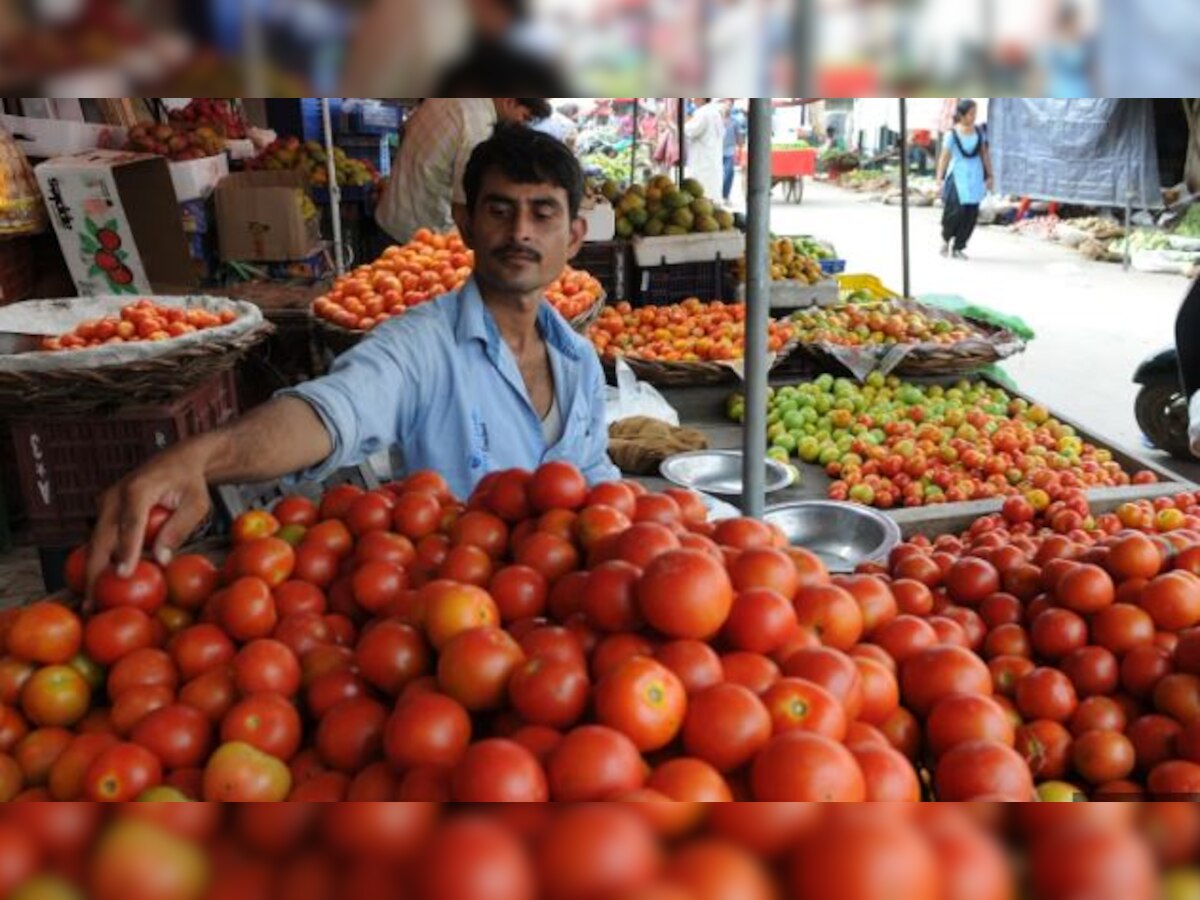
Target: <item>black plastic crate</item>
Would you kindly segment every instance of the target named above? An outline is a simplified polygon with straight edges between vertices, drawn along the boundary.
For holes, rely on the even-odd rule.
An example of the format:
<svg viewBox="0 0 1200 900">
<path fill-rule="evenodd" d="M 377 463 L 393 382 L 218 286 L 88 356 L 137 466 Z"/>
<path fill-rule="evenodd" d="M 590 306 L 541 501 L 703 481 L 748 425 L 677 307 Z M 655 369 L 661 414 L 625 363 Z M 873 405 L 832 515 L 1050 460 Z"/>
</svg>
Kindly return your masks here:
<svg viewBox="0 0 1200 900">
<path fill-rule="evenodd" d="M 735 263 L 727 260 L 719 259 L 711 261 L 671 264 L 635 269 L 634 304 L 638 306 L 672 304 L 694 297 L 706 302 L 716 300 L 733 301 L 736 291 L 736 278 Z"/>
<path fill-rule="evenodd" d="M 632 299 L 633 294 L 632 275 L 634 267 L 630 245 L 627 241 L 615 240 L 585 243 L 580 251 L 569 263 L 573 268 L 586 271 L 598 280 L 606 294 L 609 304 Z"/>
</svg>

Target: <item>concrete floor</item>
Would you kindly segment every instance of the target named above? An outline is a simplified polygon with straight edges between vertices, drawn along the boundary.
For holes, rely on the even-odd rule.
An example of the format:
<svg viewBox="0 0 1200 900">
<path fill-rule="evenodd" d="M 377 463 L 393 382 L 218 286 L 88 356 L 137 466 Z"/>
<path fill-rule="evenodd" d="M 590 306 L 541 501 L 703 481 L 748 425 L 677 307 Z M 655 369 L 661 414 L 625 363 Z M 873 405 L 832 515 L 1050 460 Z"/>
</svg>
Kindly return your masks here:
<svg viewBox="0 0 1200 900">
<path fill-rule="evenodd" d="M 1141 359 L 1173 342 L 1175 315 L 1189 284 L 1183 276 L 1125 271 L 1117 264 L 1090 261 L 1071 249 L 995 227 L 979 227 L 968 248 L 968 262 L 940 257 L 940 209 L 915 208 L 910 211 L 912 283 L 913 294 L 955 294 L 1022 317 L 1038 334 L 1025 353 L 1003 364 L 1022 390 L 1069 416 L 1115 444 L 1150 456 L 1193 480 L 1200 480 L 1200 464 L 1180 463 L 1146 449 L 1132 412 L 1136 388 L 1130 378 Z M 873 273 L 894 290 L 902 288 L 901 209 L 831 185 L 808 181 L 801 205 L 774 202 L 771 229 L 778 234 L 812 234 L 833 242 L 853 273 Z"/>
</svg>

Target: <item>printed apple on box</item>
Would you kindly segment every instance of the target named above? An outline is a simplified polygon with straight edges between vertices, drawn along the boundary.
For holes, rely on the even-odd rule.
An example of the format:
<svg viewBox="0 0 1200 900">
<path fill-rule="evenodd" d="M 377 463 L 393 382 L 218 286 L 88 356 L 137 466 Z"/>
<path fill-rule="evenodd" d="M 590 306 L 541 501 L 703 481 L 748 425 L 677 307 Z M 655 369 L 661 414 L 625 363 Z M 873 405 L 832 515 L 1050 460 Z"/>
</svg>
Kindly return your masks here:
<svg viewBox="0 0 1200 900">
<path fill-rule="evenodd" d="M 118 151 L 96 150 L 75 155 L 55 158 L 36 166 L 35 172 L 62 252 L 80 295 L 131 294 L 184 292 L 197 286 L 196 274 L 191 262 L 171 176 L 166 160 L 154 155 Z"/>
</svg>

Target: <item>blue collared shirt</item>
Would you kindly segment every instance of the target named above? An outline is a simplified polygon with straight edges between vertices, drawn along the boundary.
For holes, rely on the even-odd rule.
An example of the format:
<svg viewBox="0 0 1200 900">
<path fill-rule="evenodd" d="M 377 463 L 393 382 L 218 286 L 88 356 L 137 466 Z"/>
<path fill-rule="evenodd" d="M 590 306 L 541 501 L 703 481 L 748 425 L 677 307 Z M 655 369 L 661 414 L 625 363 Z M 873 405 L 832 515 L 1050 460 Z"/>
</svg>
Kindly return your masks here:
<svg viewBox="0 0 1200 900">
<path fill-rule="evenodd" d="M 487 472 L 510 468 L 532 469 L 553 459 L 574 462 L 592 484 L 621 477 L 607 455 L 604 378 L 596 352 L 546 301 L 539 308 L 537 322 L 547 347 L 563 429 L 559 442 L 547 447 L 538 412 L 534 409 L 514 357 L 472 279 L 461 288 L 380 325 L 356 347 L 338 358 L 326 376 L 280 392 L 280 396 L 295 396 L 309 402 L 327 428 L 334 447 L 328 459 L 301 477 L 319 480 L 382 449 L 399 446 L 408 472 L 433 468 L 442 474 L 457 497 L 465 498 Z"/>
</svg>

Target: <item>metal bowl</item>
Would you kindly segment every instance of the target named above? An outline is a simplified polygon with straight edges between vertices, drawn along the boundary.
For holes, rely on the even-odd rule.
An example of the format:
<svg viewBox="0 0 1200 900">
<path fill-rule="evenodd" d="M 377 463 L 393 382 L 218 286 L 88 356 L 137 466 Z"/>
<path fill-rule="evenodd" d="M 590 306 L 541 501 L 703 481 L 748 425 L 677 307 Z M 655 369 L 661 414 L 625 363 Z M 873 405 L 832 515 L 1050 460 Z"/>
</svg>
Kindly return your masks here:
<svg viewBox="0 0 1200 900">
<path fill-rule="evenodd" d="M 801 501 L 773 506 L 766 511 L 764 519 L 782 529 L 791 545 L 803 547 L 815 553 L 832 572 L 851 572 L 859 563 L 883 560 L 902 539 L 900 528 L 892 519 L 876 510 L 855 504 L 829 501 Z"/>
<path fill-rule="evenodd" d="M 704 450 L 678 454 L 664 460 L 660 467 L 663 477 L 677 485 L 706 493 L 728 496 L 741 496 L 743 489 L 743 456 L 740 450 Z M 764 462 L 766 473 L 765 489 L 768 493 L 781 490 L 791 483 L 791 475 L 787 468 L 775 460 L 767 458 Z"/>
</svg>

